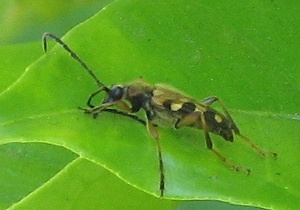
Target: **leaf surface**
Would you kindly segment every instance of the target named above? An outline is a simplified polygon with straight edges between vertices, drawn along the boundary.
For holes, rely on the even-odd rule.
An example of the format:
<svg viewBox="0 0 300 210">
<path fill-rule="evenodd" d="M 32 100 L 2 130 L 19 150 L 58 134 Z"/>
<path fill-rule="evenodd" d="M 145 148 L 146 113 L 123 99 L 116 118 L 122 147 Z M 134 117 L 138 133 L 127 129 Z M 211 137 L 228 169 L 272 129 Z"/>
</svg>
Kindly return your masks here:
<svg viewBox="0 0 300 210">
<path fill-rule="evenodd" d="M 141 76 L 152 83 L 164 83 L 171 84 L 199 100 L 211 95 L 216 95 L 223 99 L 242 132 L 263 148 L 278 153 L 278 159 L 261 158 L 239 138 L 232 144 L 225 142 L 217 136 L 213 136 L 215 147 L 233 162 L 253 170 L 249 177 L 242 173 L 234 173 L 206 148 L 202 131 L 186 129 L 159 128 L 165 167 L 166 185 L 165 198 L 180 199 L 220 200 L 238 204 L 280 209 L 293 209 L 299 205 L 299 176 L 294 172 L 299 170 L 299 101 L 296 97 L 300 94 L 297 55 L 299 55 L 299 34 L 296 26 L 300 22 L 295 19 L 297 5 L 287 4 L 283 2 L 264 2 L 248 1 L 243 4 L 207 2 L 155 1 L 150 2 L 132 1 L 116 1 L 89 20 L 73 29 L 64 37 L 64 41 L 91 67 L 105 84 L 126 83 Z M 24 75 L 6 91 L 0 95 L 0 123 L 1 143 L 20 142 L 42 142 L 62 146 L 84 158 L 106 168 L 128 183 L 148 193 L 158 195 L 159 175 L 155 144 L 143 126 L 123 117 L 105 113 L 101 114 L 96 120 L 78 110 L 78 106 L 85 106 L 88 95 L 98 88 L 89 76 L 60 46 L 56 46 L 33 65 L 29 67 Z"/>
</svg>

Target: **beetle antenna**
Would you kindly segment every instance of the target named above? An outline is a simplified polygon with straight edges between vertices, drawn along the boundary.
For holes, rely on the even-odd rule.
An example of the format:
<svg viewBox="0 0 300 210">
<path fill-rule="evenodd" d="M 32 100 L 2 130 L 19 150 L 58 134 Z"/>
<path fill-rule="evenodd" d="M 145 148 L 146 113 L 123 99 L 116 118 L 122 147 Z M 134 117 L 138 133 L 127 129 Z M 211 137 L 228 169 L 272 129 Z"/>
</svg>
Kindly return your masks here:
<svg viewBox="0 0 300 210">
<path fill-rule="evenodd" d="M 43 42 L 43 48 L 46 53 L 47 51 L 47 38 L 51 38 L 55 40 L 58 43 L 68 52 L 69 52 L 72 57 L 88 72 L 93 78 L 96 82 L 99 87 L 104 87 L 104 91 L 108 92 L 106 91 L 110 90 L 101 82 L 99 80 L 91 69 L 87 66 L 85 62 L 83 62 L 75 52 L 69 48 L 70 47 L 66 44 L 59 38 L 53 34 L 51 33 L 45 33 L 42 38 Z"/>
</svg>

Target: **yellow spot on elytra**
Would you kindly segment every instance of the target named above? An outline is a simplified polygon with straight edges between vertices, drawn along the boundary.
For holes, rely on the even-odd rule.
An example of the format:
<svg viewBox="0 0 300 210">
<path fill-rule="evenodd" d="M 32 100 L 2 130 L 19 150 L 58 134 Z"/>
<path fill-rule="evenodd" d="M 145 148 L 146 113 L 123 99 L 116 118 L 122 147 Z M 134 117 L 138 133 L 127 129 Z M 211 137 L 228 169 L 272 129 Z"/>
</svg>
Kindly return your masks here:
<svg viewBox="0 0 300 210">
<path fill-rule="evenodd" d="M 223 120 L 221 116 L 217 114 L 215 114 L 214 118 L 217 123 L 221 123 Z"/>
<path fill-rule="evenodd" d="M 182 108 L 182 103 L 178 104 L 179 103 L 172 103 L 171 106 L 171 110 L 173 111 L 177 111 Z"/>
</svg>

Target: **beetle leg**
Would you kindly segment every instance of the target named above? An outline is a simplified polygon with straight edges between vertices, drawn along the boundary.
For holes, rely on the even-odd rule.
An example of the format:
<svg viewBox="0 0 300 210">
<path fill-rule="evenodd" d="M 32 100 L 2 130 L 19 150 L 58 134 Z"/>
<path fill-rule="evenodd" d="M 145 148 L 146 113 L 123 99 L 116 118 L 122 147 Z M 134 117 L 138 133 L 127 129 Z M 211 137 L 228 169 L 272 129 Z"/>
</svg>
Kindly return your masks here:
<svg viewBox="0 0 300 210">
<path fill-rule="evenodd" d="M 90 114 L 92 114 L 95 119 L 98 115 L 98 114 L 112 106 L 116 106 L 122 110 L 121 112 L 128 113 L 132 112 L 131 108 L 122 100 L 121 100 L 110 103 L 105 103 L 97 106 L 93 106 L 89 109 L 82 108 L 78 107 L 81 109 L 85 111 L 85 113 Z M 101 91 L 98 91 L 94 93 L 90 96 L 92 96 L 97 94 Z M 88 102 L 89 104 L 90 100 L 90 98 Z"/>
<path fill-rule="evenodd" d="M 263 157 L 270 156 L 275 157 L 273 158 L 277 158 L 277 153 L 272 152 L 268 151 L 268 152 L 263 150 L 254 143 L 247 137 L 240 133 L 237 133 L 235 134 L 239 136 L 251 147 L 259 154 Z"/>
<path fill-rule="evenodd" d="M 147 119 L 146 121 L 147 129 L 150 135 L 156 140 L 160 139 L 159 138 L 159 135 L 157 129 L 152 122 L 149 122 L 151 121 Z"/>
<path fill-rule="evenodd" d="M 154 139 L 157 145 L 157 151 L 159 164 L 160 178 L 160 182 L 159 186 L 160 192 L 160 197 L 163 197 L 164 195 L 165 184 L 164 177 L 165 179 L 164 170 L 164 166 L 162 156 L 162 151 L 159 138 L 159 135 L 156 127 L 151 121 L 155 115 L 153 111 L 146 110 L 146 123 L 148 131 L 150 134 Z"/>
<path fill-rule="evenodd" d="M 125 101 L 121 100 L 117 101 L 116 102 L 115 100 L 114 105 L 118 107 L 123 111 L 129 113 L 133 112 L 132 111 L 131 107 L 129 107 L 127 103 Z"/>
<path fill-rule="evenodd" d="M 207 98 L 203 100 L 202 99 L 202 103 L 209 106 L 213 104 L 213 103 L 217 101 L 219 102 L 224 113 L 227 119 L 229 119 L 231 122 L 231 129 L 233 130 L 235 134 L 239 136 L 251 147 L 259 154 L 263 157 L 270 156 L 277 157 L 277 154 L 273 152 L 267 152 L 260 148 L 247 137 L 245 136 L 241 133 L 240 132 L 229 113 L 224 104 L 220 99 L 214 96 L 212 97 Z"/>
<path fill-rule="evenodd" d="M 83 108 L 79 107 L 80 109 L 84 110 L 84 113 L 88 114 L 92 114 L 94 119 L 98 116 L 99 112 L 100 114 L 101 112 L 109 107 L 110 107 L 114 105 L 114 103 L 106 103 L 96 106 L 93 107 L 88 109 Z"/>
<path fill-rule="evenodd" d="M 239 171 L 245 171 L 247 175 L 250 173 L 250 169 L 245 168 L 240 166 L 237 166 L 234 164 L 223 155 L 219 152 L 213 148 L 213 143 L 210 137 L 209 132 L 207 128 L 206 123 L 203 112 L 201 112 L 201 123 L 202 121 L 203 128 L 205 135 L 206 144 L 208 149 L 210 150 L 220 158 L 224 163 L 226 165 L 233 170 L 238 172 Z"/>
<path fill-rule="evenodd" d="M 201 103 L 202 103 L 208 106 L 212 105 L 215 101 L 219 100 L 219 98 L 215 96 L 211 96 L 213 97 L 209 97 L 202 100 Z"/>
<path fill-rule="evenodd" d="M 128 117 L 144 125 L 146 125 L 146 121 L 142 119 L 141 119 L 137 116 L 133 114 L 128 113 L 120 110 L 109 108 L 106 109 L 102 111 L 109 112 L 115 114 L 116 114 Z"/>
<path fill-rule="evenodd" d="M 175 127 L 176 129 L 186 126 L 191 125 L 198 122 L 198 121 L 200 117 L 199 112 L 193 112 L 189 114 L 185 117 L 181 119 L 177 119 L 179 120 L 175 123 Z"/>
</svg>

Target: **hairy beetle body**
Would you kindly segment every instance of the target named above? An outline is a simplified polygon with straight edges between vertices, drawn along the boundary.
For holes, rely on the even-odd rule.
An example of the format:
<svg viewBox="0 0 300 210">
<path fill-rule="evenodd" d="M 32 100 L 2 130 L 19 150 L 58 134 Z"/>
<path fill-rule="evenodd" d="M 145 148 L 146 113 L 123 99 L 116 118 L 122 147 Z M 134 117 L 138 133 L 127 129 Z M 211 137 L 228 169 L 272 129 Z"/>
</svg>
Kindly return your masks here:
<svg viewBox="0 0 300 210">
<path fill-rule="evenodd" d="M 221 100 L 213 96 L 200 101 L 196 100 L 177 90 L 168 86 L 160 84 L 152 85 L 140 78 L 128 84 L 122 85 L 114 85 L 109 87 L 100 82 L 94 73 L 61 39 L 50 33 L 45 33 L 43 37 L 43 42 L 44 50 L 47 51 L 47 38 L 52 38 L 62 46 L 91 76 L 96 82 L 99 88 L 96 92 L 92 93 L 88 99 L 87 104 L 88 108 L 83 109 L 85 113 L 90 114 L 95 118 L 102 112 L 105 111 L 126 116 L 146 125 L 149 133 L 154 138 L 157 145 L 158 162 L 160 174 L 159 188 L 161 197 L 163 197 L 165 189 L 165 179 L 161 145 L 160 144 L 157 126 L 167 126 L 177 128 L 177 129 L 185 126 L 203 130 L 207 148 L 217 155 L 225 164 L 235 171 L 244 171 L 248 174 L 251 173 L 249 169 L 235 165 L 220 153 L 214 149 L 212 141 L 210 137 L 210 132 L 222 137 L 227 141 L 233 142 L 234 138 L 234 134 L 239 136 L 263 157 L 271 155 L 276 157 L 276 153 L 270 152 L 265 152 L 241 133 Z M 92 103 L 93 98 L 102 92 L 106 93 L 101 104 L 94 105 Z M 133 114 L 140 111 L 144 111 L 146 116 L 144 121 Z M 215 102 L 219 102 L 222 112 L 218 111 L 211 107 Z"/>
</svg>

